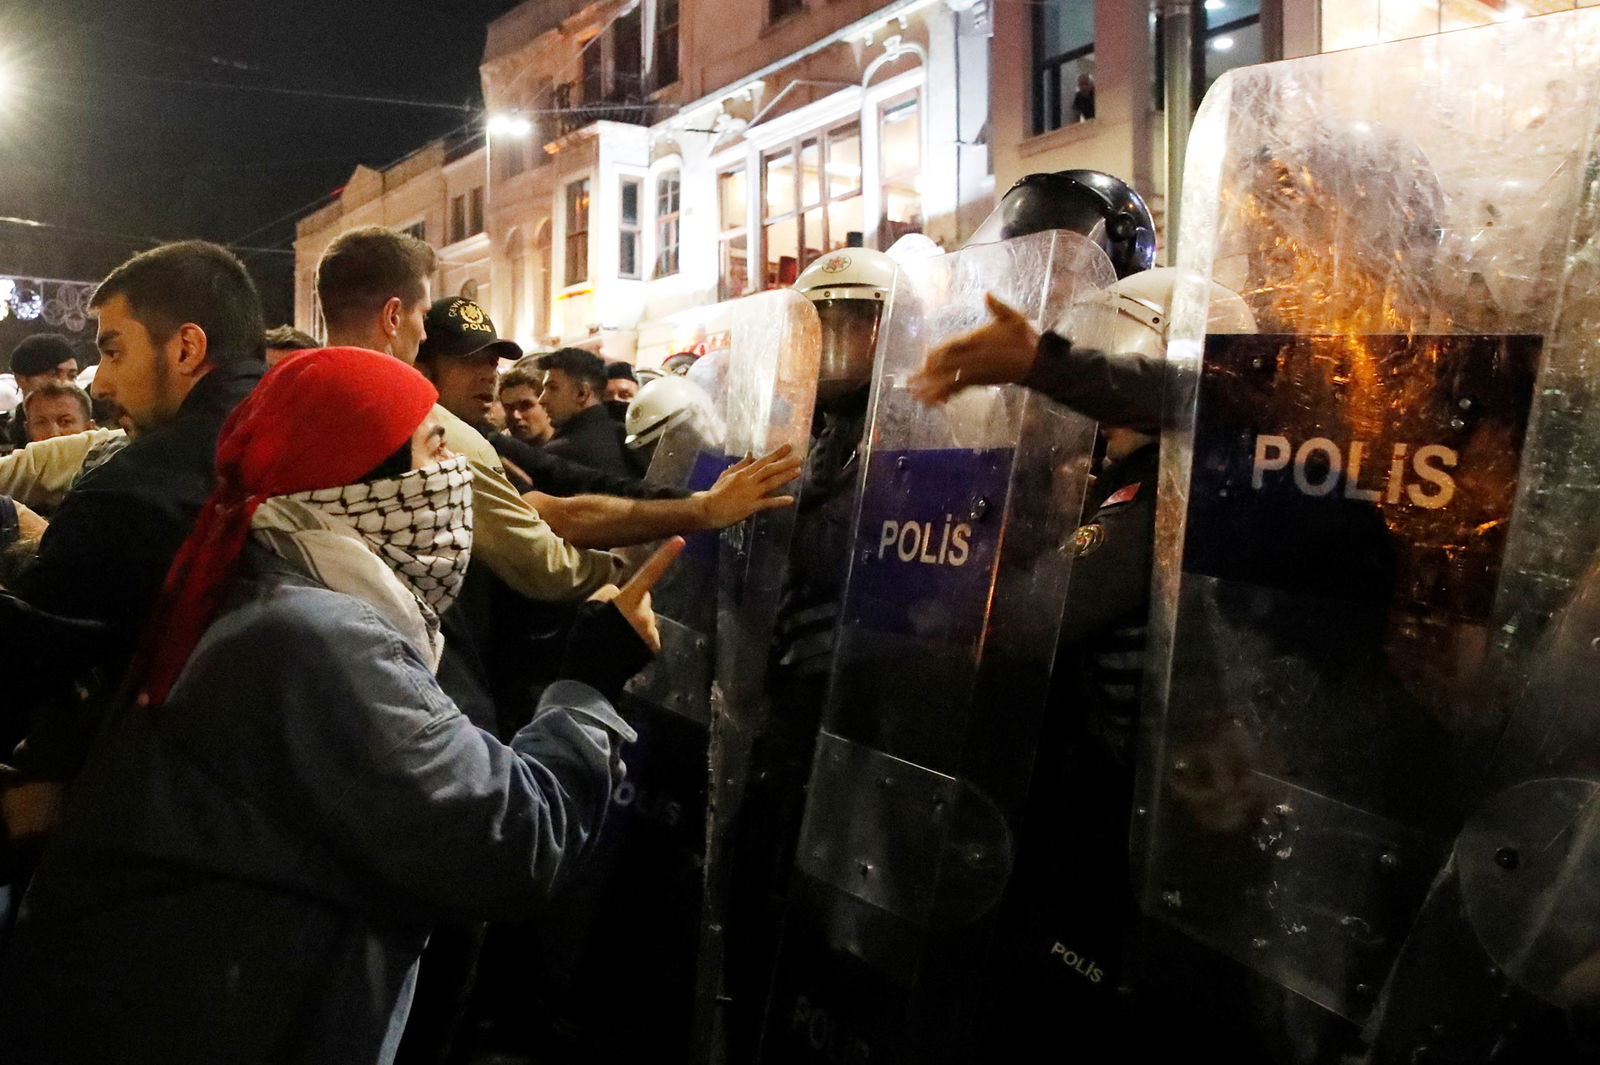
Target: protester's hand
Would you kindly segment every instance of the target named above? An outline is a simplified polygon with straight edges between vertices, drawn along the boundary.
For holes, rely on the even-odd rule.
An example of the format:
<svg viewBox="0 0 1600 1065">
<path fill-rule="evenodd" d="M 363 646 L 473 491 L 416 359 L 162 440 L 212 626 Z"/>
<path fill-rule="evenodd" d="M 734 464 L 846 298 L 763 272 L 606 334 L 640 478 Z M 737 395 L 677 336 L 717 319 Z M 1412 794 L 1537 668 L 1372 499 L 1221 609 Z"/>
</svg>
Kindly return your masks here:
<svg viewBox="0 0 1600 1065">
<path fill-rule="evenodd" d="M 42 537 L 49 523 L 42 517 L 19 501 L 13 500 L 13 504 L 16 510 L 18 518 L 18 541 L 37 541 Z"/>
<path fill-rule="evenodd" d="M 939 345 L 929 353 L 922 368 L 909 379 L 908 386 L 917 399 L 930 406 L 945 402 L 956 392 L 970 386 L 1019 383 L 1027 377 L 1036 360 L 1039 335 L 1027 318 L 992 294 L 985 295 L 986 304 L 993 317 L 991 321 L 970 332 Z"/>
<path fill-rule="evenodd" d="M 758 458 L 745 457 L 722 473 L 709 489 L 695 494 L 694 499 L 700 504 L 704 529 L 713 530 L 728 527 L 759 511 L 794 505 L 793 495 L 772 495 L 798 475 L 803 464 L 801 456 L 790 457 L 794 448 L 786 444 Z"/>
<path fill-rule="evenodd" d="M 683 549 L 685 542 L 682 537 L 673 537 L 664 543 L 633 575 L 610 600 L 653 653 L 659 652 L 661 644 L 656 618 L 652 606 L 651 589 L 671 566 Z"/>
</svg>

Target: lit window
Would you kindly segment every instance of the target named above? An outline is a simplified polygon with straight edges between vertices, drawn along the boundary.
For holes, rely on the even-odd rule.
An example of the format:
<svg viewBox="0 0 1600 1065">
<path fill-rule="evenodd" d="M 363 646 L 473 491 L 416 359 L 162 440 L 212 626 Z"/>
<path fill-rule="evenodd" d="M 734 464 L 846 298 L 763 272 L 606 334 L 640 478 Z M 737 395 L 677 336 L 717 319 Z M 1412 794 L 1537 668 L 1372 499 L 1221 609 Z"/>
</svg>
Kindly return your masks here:
<svg viewBox="0 0 1600 1065">
<path fill-rule="evenodd" d="M 640 279 L 641 247 L 640 204 L 643 182 L 637 178 L 626 177 L 621 179 L 619 214 L 619 277 L 626 279 Z"/>
<path fill-rule="evenodd" d="M 565 284 L 572 285 L 587 281 L 589 277 L 588 256 L 589 204 L 590 197 L 588 179 L 569 183 L 566 187 L 565 270 Z"/>
<path fill-rule="evenodd" d="M 1204 31 L 1200 52 L 1200 81 L 1196 101 L 1226 71 L 1263 62 L 1263 46 L 1260 22 L 1260 0 L 1207 0 L 1203 3 Z"/>
<path fill-rule="evenodd" d="M 728 299 L 743 295 L 748 290 L 749 274 L 749 255 L 747 225 L 748 195 L 747 171 L 742 165 L 718 174 L 720 272 L 719 277 L 719 299 Z"/>
<path fill-rule="evenodd" d="M 680 176 L 677 170 L 658 176 L 656 188 L 656 255 L 654 277 L 662 277 L 676 274 L 679 269 L 679 256 L 681 204 Z"/>
<path fill-rule="evenodd" d="M 1095 117 L 1094 0 L 1048 0 L 1033 7 L 1033 133 L 1037 135 Z"/>
<path fill-rule="evenodd" d="M 901 236 L 922 231 L 922 206 L 919 185 L 922 168 L 921 145 L 920 101 L 918 93 L 913 92 L 886 103 L 880 108 L 881 150 L 880 165 L 883 213 L 878 237 L 880 249 L 888 247 Z"/>
<path fill-rule="evenodd" d="M 863 231 L 861 144 L 859 122 L 850 122 L 803 138 L 763 155 L 762 231 L 765 260 L 763 287 L 782 287 L 793 283 L 799 272 L 825 252 L 847 244 Z"/>
</svg>

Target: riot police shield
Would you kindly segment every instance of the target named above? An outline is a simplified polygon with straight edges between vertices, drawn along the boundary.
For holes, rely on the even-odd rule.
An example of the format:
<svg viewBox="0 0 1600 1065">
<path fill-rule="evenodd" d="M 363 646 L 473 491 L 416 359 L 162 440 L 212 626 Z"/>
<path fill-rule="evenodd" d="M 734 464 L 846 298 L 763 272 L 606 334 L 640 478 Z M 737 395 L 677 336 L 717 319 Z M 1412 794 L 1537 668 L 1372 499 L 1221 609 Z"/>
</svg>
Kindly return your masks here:
<svg viewBox="0 0 1600 1065">
<path fill-rule="evenodd" d="M 1513 713 L 1538 714 L 1520 688 L 1545 665 L 1539 642 L 1600 541 L 1600 408 L 1594 401 L 1596 151 L 1600 18 L 1578 12 L 1234 71 L 1220 79 L 1199 111 L 1189 153 L 1169 358 L 1173 376 L 1159 520 L 1151 666 L 1135 827 L 1143 909 L 1180 935 L 1156 935 L 1142 971 L 1279 1061 L 1368 1053 L 1377 1060 L 1484 1060 L 1507 1036 L 1503 979 L 1555 1006 L 1556 974 L 1579 968 L 1589 946 L 1544 950 L 1557 874 L 1529 869 L 1530 836 L 1562 823 L 1577 847 L 1589 800 L 1571 779 L 1589 771 L 1592 743 L 1537 788 L 1525 787 L 1540 726 L 1505 728 Z M 1205 281 L 1213 277 L 1250 301 L 1261 336 L 1204 336 Z M 1565 900 L 1563 929 L 1589 921 L 1588 895 Z M 1518 873 L 1528 895 L 1513 907 L 1502 893 Z"/>
<path fill-rule="evenodd" d="M 747 654 L 747 644 L 769 644 L 793 511 L 782 508 L 761 512 L 725 530 L 692 534 L 677 562 L 652 592 L 662 647 L 652 664 L 629 683 L 619 707 L 639 733 L 626 753 L 628 766 L 594 856 L 569 894 L 574 901 L 549 922 L 552 934 L 573 947 L 571 989 L 592 1001 L 579 1009 L 585 1030 L 573 1052 L 592 1060 L 681 1063 L 690 1057 L 703 897 L 708 795 L 708 760 L 713 756 L 712 725 L 731 715 L 727 693 L 760 690 L 760 677 L 744 675 L 765 661 Z M 721 305 L 714 323 L 730 340 L 704 406 L 670 425 L 657 443 L 648 475 L 654 481 L 696 491 L 708 488 L 736 461 L 788 444 L 803 453 L 810 423 L 820 347 L 818 317 L 808 301 L 790 291 L 772 291 Z"/>
<path fill-rule="evenodd" d="M 972 992 L 992 943 L 992 916 L 1011 871 L 1013 835 L 1024 800 L 1072 559 L 1063 548 L 1078 520 L 1094 436 L 1094 424 L 1021 387 L 970 388 L 939 409 L 918 405 L 904 385 L 931 347 L 985 321 L 984 292 L 993 292 L 1036 321 L 1059 323 L 1084 343 L 1095 344 L 1114 313 L 1100 294 L 1115 278 L 1104 252 L 1080 236 L 1055 231 L 905 265 L 882 322 L 861 463 L 862 480 L 834 657 L 795 859 L 797 875 L 766 1024 L 762 1060 L 977 1061 L 967 1040 L 975 1002 Z"/>
</svg>

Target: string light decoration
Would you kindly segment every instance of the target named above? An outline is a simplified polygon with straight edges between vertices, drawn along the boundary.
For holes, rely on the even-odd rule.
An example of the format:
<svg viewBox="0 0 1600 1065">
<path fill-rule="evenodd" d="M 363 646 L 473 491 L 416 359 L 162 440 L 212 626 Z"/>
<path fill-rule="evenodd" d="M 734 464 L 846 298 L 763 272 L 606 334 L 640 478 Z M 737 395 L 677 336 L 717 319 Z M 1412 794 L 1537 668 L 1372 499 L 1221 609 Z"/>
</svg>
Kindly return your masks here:
<svg viewBox="0 0 1600 1065">
<path fill-rule="evenodd" d="M 90 322 L 89 301 L 96 287 L 94 282 L 33 278 L 0 275 L 0 322 L 13 318 L 23 322 L 38 322 L 55 329 L 63 329 L 70 332 L 83 332 Z"/>
</svg>

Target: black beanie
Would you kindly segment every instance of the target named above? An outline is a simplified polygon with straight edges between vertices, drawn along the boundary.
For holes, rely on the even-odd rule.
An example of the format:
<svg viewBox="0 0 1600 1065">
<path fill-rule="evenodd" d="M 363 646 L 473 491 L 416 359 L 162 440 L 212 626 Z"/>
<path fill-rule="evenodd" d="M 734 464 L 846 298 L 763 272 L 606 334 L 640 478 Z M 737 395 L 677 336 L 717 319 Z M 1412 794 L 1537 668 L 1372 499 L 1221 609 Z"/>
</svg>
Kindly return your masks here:
<svg viewBox="0 0 1600 1065">
<path fill-rule="evenodd" d="M 29 336 L 22 340 L 12 352 L 10 362 L 11 371 L 17 376 L 29 376 L 52 372 L 63 362 L 77 359 L 77 351 L 68 339 L 57 334 L 41 333 Z"/>
</svg>

